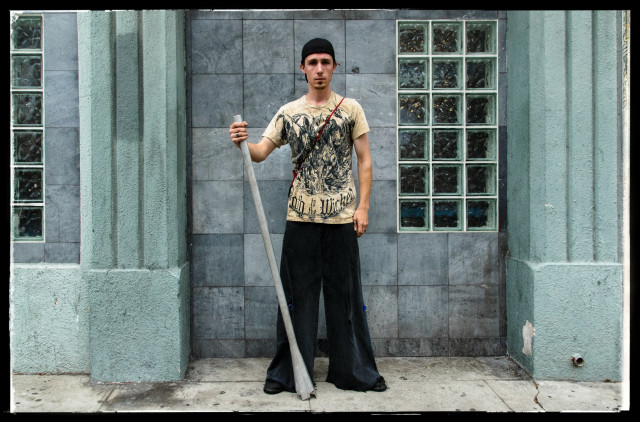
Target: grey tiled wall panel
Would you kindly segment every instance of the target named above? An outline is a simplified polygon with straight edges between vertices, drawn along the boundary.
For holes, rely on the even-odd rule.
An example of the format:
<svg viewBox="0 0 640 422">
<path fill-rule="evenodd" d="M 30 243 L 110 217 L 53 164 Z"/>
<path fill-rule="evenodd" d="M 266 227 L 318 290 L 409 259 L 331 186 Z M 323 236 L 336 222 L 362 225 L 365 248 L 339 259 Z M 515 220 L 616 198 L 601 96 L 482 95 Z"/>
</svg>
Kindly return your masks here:
<svg viewBox="0 0 640 422">
<path fill-rule="evenodd" d="M 243 69 L 245 74 L 290 74 L 296 62 L 294 56 L 294 25 L 292 20 L 250 20 L 243 20 L 242 44 L 243 48 Z"/>
<path fill-rule="evenodd" d="M 371 337 L 376 338 L 397 338 L 399 333 L 398 326 L 398 311 L 397 290 L 395 286 L 367 285 L 363 287 L 363 295 L 370 332 Z"/>
<path fill-rule="evenodd" d="M 448 235 L 443 233 L 433 233 L 426 236 L 421 234 L 412 234 L 407 233 L 398 235 L 398 249 L 400 252 L 397 257 L 398 261 L 398 285 L 447 285 L 449 282 L 448 274 L 449 268 L 449 258 L 447 242 Z"/>
<path fill-rule="evenodd" d="M 377 180 L 372 181 L 372 188 L 370 196 L 369 223 L 367 234 L 376 233 L 396 233 L 396 185 L 396 181 Z"/>
<path fill-rule="evenodd" d="M 22 263 L 33 263 L 44 262 L 45 258 L 45 243 L 30 243 L 14 242 L 13 247 L 13 257 L 12 255 L 13 262 Z"/>
<path fill-rule="evenodd" d="M 371 233 L 364 236 L 359 239 L 359 246 L 361 266 L 362 282 L 363 285 L 397 285 L 397 275 L 398 251 L 397 236 L 394 234 L 381 234 Z"/>
<path fill-rule="evenodd" d="M 244 289 L 240 287 L 195 287 L 193 296 L 194 314 L 192 331 L 196 337 L 212 339 L 236 340 L 244 338 Z"/>
<path fill-rule="evenodd" d="M 381 74 L 395 74 L 396 68 L 395 60 L 396 30 L 395 20 L 346 20 L 346 50 L 347 56 L 345 67 L 346 73 Z"/>
<path fill-rule="evenodd" d="M 45 116 L 46 127 L 58 128 L 65 127 L 78 127 L 79 123 L 79 105 L 78 101 L 70 101 L 70 98 L 79 98 L 78 93 L 78 72 L 65 70 L 59 71 L 53 71 L 45 70 Z M 47 68 L 45 53 L 45 69 Z"/>
<path fill-rule="evenodd" d="M 462 284 L 495 284 L 499 283 L 499 268 L 498 235 L 495 233 L 453 233 L 448 235 L 449 265 L 449 281 L 451 285 Z"/>
<path fill-rule="evenodd" d="M 228 129 L 220 128 L 194 128 L 192 131 L 192 154 L 191 158 L 192 180 L 205 181 L 219 181 L 232 180 L 239 181 L 243 180 L 242 152 L 230 141 Z"/>
<path fill-rule="evenodd" d="M 48 70 L 78 70 L 77 33 L 77 18 L 74 12 L 68 13 L 46 13 L 44 19 L 44 45 L 46 68 Z"/>
<path fill-rule="evenodd" d="M 80 240 L 80 222 L 78 216 L 78 211 L 80 207 L 80 190 L 78 185 L 48 185 L 46 189 L 46 196 L 45 200 L 46 206 L 45 226 L 47 243 L 67 243 L 74 242 L 79 244 Z"/>
<path fill-rule="evenodd" d="M 459 285 L 448 288 L 449 294 L 449 334 L 451 338 L 456 338 L 499 337 L 498 286 L 479 286 Z"/>
<path fill-rule="evenodd" d="M 57 128 L 53 127 L 46 130 L 46 138 L 45 161 L 45 179 L 47 184 L 54 185 L 73 185 L 78 186 L 80 182 L 79 169 L 79 132 L 78 127 L 67 127 Z"/>
<path fill-rule="evenodd" d="M 218 357 L 233 358 L 241 358 L 245 357 L 245 340 L 221 340 L 198 337 L 192 337 L 191 346 L 191 355 L 200 358 L 214 358 Z"/>
<path fill-rule="evenodd" d="M 400 338 L 417 338 L 448 337 L 447 327 L 448 328 L 447 314 L 448 304 L 448 287 L 446 286 L 399 286 L 397 299 L 398 303 L 398 320 L 399 332 L 398 334 Z"/>
<path fill-rule="evenodd" d="M 192 258 L 194 321 L 192 348 L 195 357 L 272 356 L 275 350 L 275 323 L 278 313 L 276 296 L 241 152 L 231 142 L 227 133 L 233 114 L 241 113 L 249 124 L 250 142 L 256 142 L 280 106 L 307 93 L 307 85 L 299 68 L 301 46 L 312 37 L 328 38 L 334 45 L 338 66 L 333 77 L 332 90 L 359 101 L 367 116 L 373 167 L 373 178 L 367 234 L 359 240 L 363 291 L 374 349 L 378 356 L 432 356 L 501 354 L 505 352 L 504 265 L 507 233 L 397 233 L 396 106 L 395 47 L 396 19 L 495 19 L 496 11 L 427 11 L 395 10 L 311 11 L 191 11 L 190 91 L 191 113 Z M 264 163 L 253 163 L 278 264 L 284 231 L 288 187 L 291 181 L 291 156 L 287 145 L 275 150 Z M 506 126 L 500 126 L 500 187 L 506 188 Z M 323 298 L 319 310 L 319 356 L 326 333 Z M 504 56 L 501 52 L 501 95 L 506 96 Z M 238 312 L 228 323 L 223 315 L 234 310 Z M 504 26 L 501 21 L 499 37 L 504 41 Z M 357 180 L 357 167 L 354 153 L 354 174 Z M 208 326 L 223 323 L 228 327 Z M 507 225 L 500 219 L 501 230 Z"/>
<path fill-rule="evenodd" d="M 242 110 L 243 104 L 242 87 L 243 89 L 243 78 L 241 74 L 193 74 L 191 77 L 192 91 L 198 95 L 192 95 L 192 126 L 198 128 L 206 127 L 213 128 L 228 127 L 233 121 L 233 115 L 238 114 L 238 110 Z"/>
<path fill-rule="evenodd" d="M 368 135 L 372 162 L 372 176 L 373 180 L 390 180 L 395 182 L 397 175 L 396 164 L 397 154 L 396 150 L 397 138 L 394 128 L 382 127 L 373 127 Z M 354 175 L 357 180 L 357 170 L 354 170 Z M 357 161 L 354 159 L 354 168 Z"/>
<path fill-rule="evenodd" d="M 244 285 L 244 242 L 242 234 L 200 234 L 191 236 L 192 242 L 191 273 L 193 285 L 199 287 L 209 286 L 214 287 L 225 287 L 235 286 L 240 287 Z"/>
<path fill-rule="evenodd" d="M 193 216 L 193 234 L 219 233 L 242 233 L 243 229 L 243 182 L 239 181 L 192 181 L 193 194 L 192 198 Z"/>
<path fill-rule="evenodd" d="M 210 74 L 217 73 L 223 74 L 236 73 L 242 73 L 243 69 L 242 54 L 242 20 L 235 19 L 227 20 L 191 20 L 192 31 L 191 36 L 191 69 L 193 74 L 206 73 Z"/>
<path fill-rule="evenodd" d="M 275 295 L 274 282 L 266 252 L 263 238 L 261 234 L 244 234 L 244 278 L 245 286 L 256 287 L 254 286 L 269 287 L 271 290 L 267 293 Z M 281 261 L 281 254 L 283 239 L 283 234 L 270 234 L 270 237 L 278 269 Z"/>
<path fill-rule="evenodd" d="M 357 100 L 362 106 L 366 114 L 367 120 L 370 127 L 388 127 L 395 128 L 396 124 L 396 83 L 395 74 L 364 74 L 346 74 L 346 96 Z"/>
<path fill-rule="evenodd" d="M 51 263 L 78 263 L 80 259 L 80 242 L 66 243 L 59 242 L 55 243 L 44 243 L 44 261 Z"/>
<path fill-rule="evenodd" d="M 245 336 L 249 339 L 259 339 L 270 340 L 276 338 L 276 326 L 278 307 L 277 297 L 273 286 L 255 286 L 255 287 L 245 287 Z"/>
</svg>

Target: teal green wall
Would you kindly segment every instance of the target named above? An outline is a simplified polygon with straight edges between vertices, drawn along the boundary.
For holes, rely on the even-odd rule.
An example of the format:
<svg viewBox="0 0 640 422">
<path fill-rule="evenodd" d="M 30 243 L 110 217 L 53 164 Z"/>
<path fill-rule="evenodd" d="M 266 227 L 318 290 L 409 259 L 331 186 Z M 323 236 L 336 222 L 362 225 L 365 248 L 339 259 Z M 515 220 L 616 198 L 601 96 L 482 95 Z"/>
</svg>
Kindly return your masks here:
<svg viewBox="0 0 640 422">
<path fill-rule="evenodd" d="M 180 11 L 124 11 L 120 12 L 78 12 L 78 54 L 79 64 L 81 211 L 81 266 L 89 298 L 90 312 L 90 356 L 92 381 L 109 381 L 175 380 L 184 377 L 189 354 L 189 267 L 186 258 L 186 120 L 184 36 L 184 13 Z"/>
<path fill-rule="evenodd" d="M 11 367 L 14 372 L 23 373 L 45 372 L 58 373 L 88 373 L 90 369 L 89 340 L 89 301 L 87 285 L 77 264 L 13 264 L 10 283 L 10 313 Z"/>
<path fill-rule="evenodd" d="M 508 11 L 507 45 L 508 87 L 508 211 L 509 257 L 507 261 L 507 297 L 508 353 L 535 377 L 547 379 L 620 380 L 622 360 L 622 296 L 621 235 L 622 191 L 621 164 L 620 51 L 620 13 L 615 11 Z M 571 356 L 580 354 L 586 363 L 581 367 L 572 366 Z M 527 341 L 533 347 L 525 351 Z"/>
<path fill-rule="evenodd" d="M 91 379 L 97 381 L 132 381 L 177 380 L 184 376 L 187 366 L 189 351 L 189 296 L 188 263 L 181 267 L 162 270 L 128 269 L 90 270 L 85 276 L 88 287 L 90 312 L 90 339 Z"/>
</svg>

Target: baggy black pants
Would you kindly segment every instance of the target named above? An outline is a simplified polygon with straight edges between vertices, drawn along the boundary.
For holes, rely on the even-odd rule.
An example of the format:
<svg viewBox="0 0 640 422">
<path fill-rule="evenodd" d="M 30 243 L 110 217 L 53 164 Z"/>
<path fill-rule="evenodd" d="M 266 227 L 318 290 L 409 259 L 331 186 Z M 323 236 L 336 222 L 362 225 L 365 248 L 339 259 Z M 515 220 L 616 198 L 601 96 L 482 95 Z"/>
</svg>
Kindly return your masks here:
<svg viewBox="0 0 640 422">
<path fill-rule="evenodd" d="M 340 389 L 365 391 L 371 388 L 380 377 L 375 362 L 363 302 L 360 275 L 360 263 L 357 237 L 352 224 L 321 224 L 288 221 L 283 240 L 280 274 L 298 346 L 310 376 L 313 377 L 313 370 L 317 338 L 319 301 L 321 286 L 323 291 L 329 349 L 329 367 L 327 380 Z M 296 392 L 289 345 L 281 314 L 279 309 L 277 324 L 277 351 L 267 371 L 267 379 L 281 383 L 287 391 Z"/>
</svg>

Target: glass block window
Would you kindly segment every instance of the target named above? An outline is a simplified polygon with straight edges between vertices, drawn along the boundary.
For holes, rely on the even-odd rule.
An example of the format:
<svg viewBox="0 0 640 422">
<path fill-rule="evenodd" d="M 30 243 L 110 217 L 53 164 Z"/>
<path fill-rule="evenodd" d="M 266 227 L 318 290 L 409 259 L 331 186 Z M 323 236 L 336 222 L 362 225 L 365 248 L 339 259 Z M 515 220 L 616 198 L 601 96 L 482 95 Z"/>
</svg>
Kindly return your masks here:
<svg viewBox="0 0 640 422">
<path fill-rule="evenodd" d="M 42 32 L 43 24 L 42 15 L 30 14 L 12 14 L 10 30 L 10 106 L 11 168 L 12 179 L 11 188 L 11 226 L 12 240 L 17 241 L 44 241 L 44 111 L 43 48 Z"/>
<path fill-rule="evenodd" d="M 498 53 L 497 21 L 399 20 L 397 24 L 397 181 L 398 231 L 422 231 L 426 232 L 447 231 L 498 231 Z"/>
</svg>

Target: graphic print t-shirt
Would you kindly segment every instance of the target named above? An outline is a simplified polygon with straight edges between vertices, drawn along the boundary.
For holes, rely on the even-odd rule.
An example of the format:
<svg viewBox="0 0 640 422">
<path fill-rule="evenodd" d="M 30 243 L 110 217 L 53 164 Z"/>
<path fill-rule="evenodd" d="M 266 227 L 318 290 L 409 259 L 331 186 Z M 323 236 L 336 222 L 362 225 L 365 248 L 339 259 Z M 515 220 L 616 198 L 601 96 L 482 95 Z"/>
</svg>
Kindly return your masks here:
<svg viewBox="0 0 640 422">
<path fill-rule="evenodd" d="M 332 91 L 329 101 L 325 104 L 317 106 L 306 103 L 306 96 L 286 104 L 280 108 L 262 135 L 272 140 L 278 148 L 286 144 L 290 145 L 293 168 L 297 170 L 300 162 L 304 161 L 292 187 L 288 202 L 287 220 L 332 224 L 353 223 L 352 217 L 355 211 L 357 194 L 352 171 L 352 160 L 353 140 L 370 131 L 362 107 L 355 99 L 345 98 L 326 125 L 319 140 L 313 145 L 321 128 L 342 97 Z"/>
</svg>

